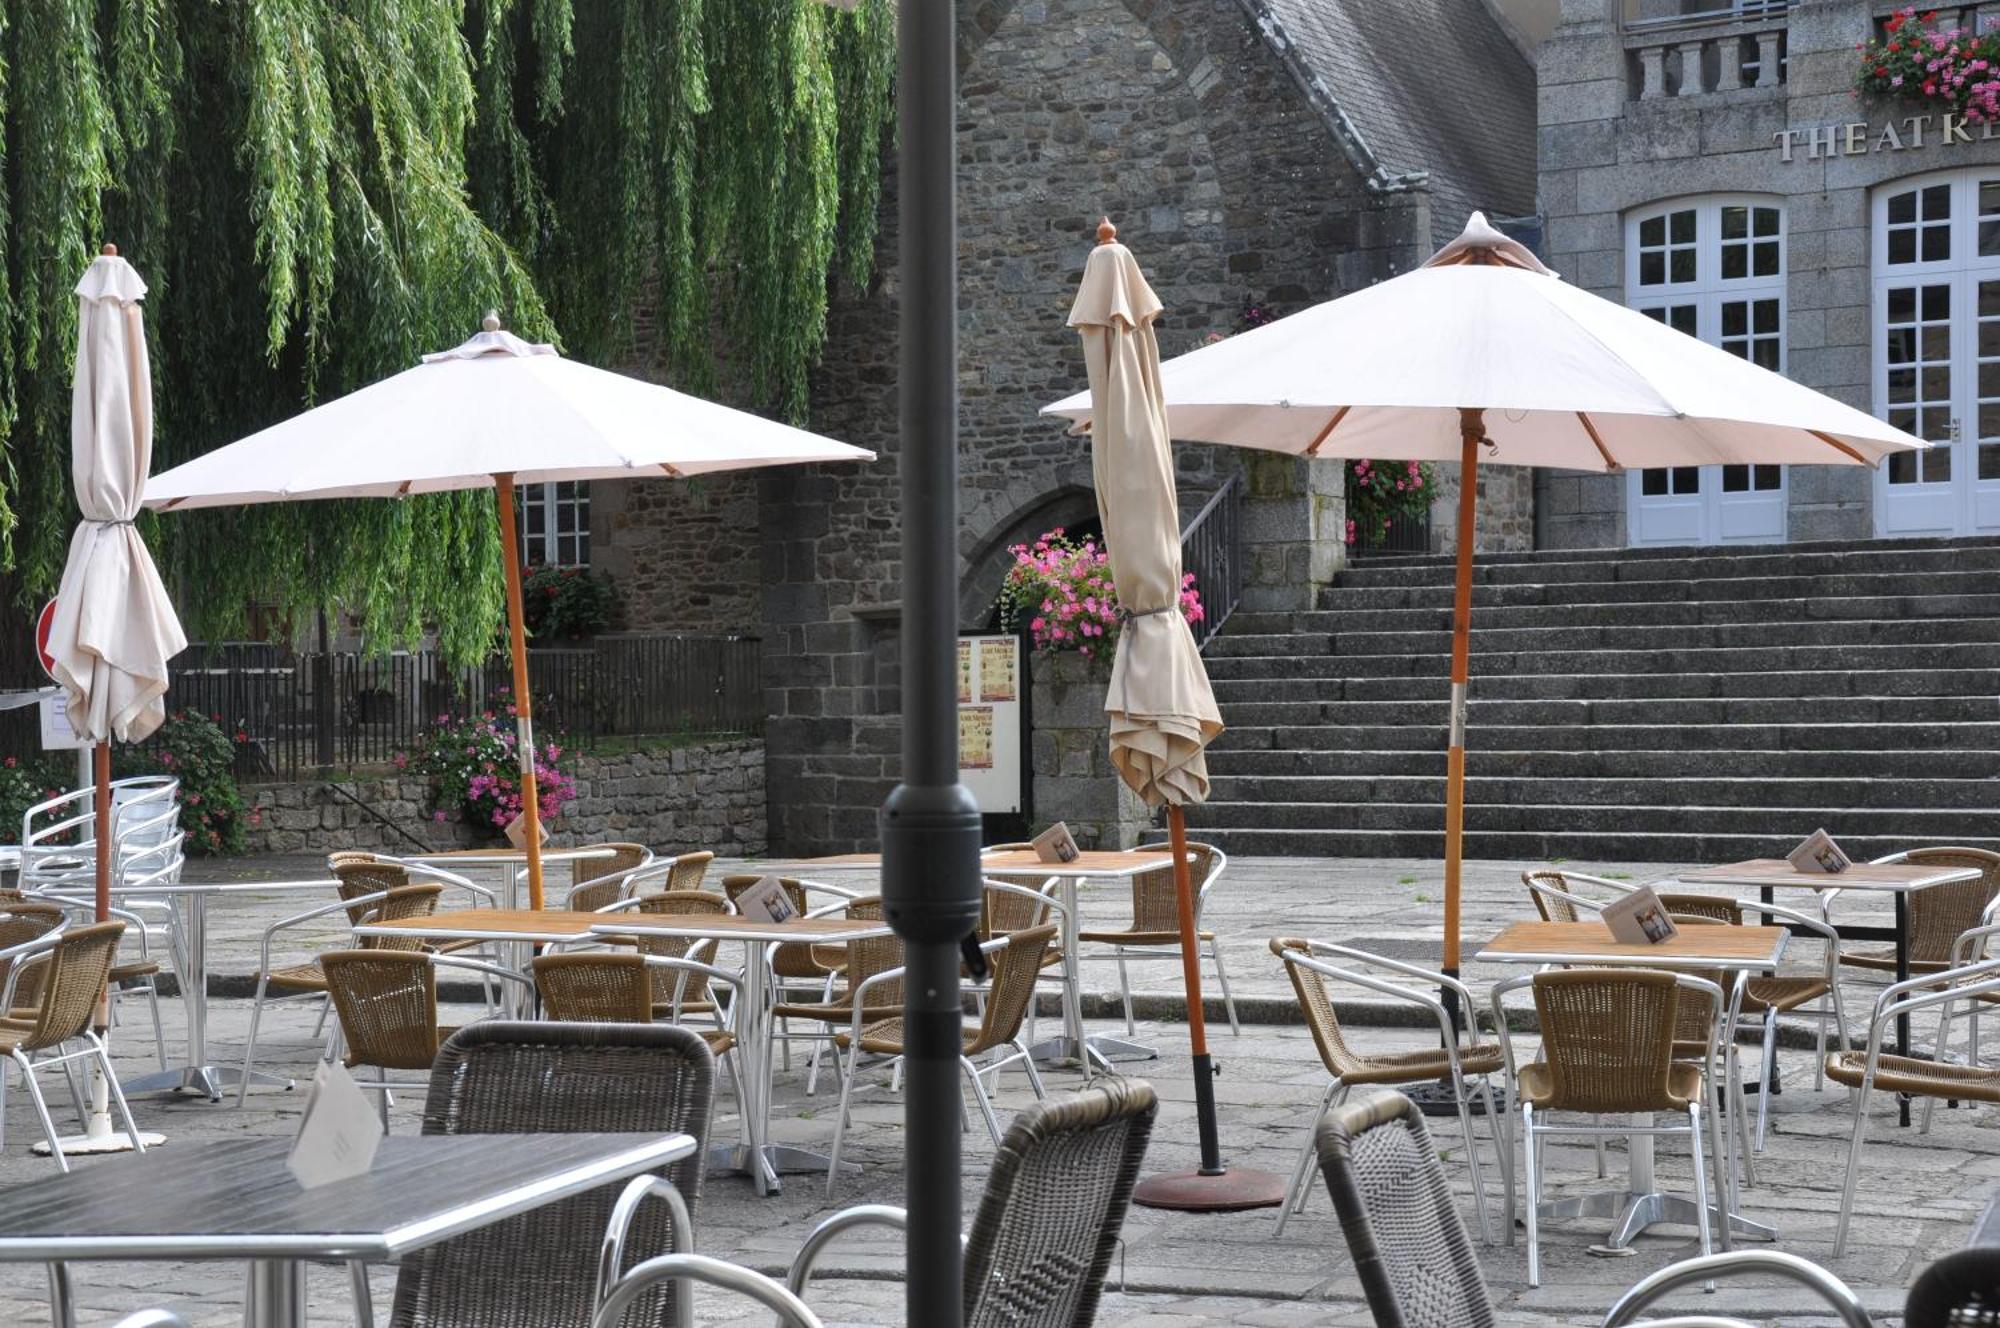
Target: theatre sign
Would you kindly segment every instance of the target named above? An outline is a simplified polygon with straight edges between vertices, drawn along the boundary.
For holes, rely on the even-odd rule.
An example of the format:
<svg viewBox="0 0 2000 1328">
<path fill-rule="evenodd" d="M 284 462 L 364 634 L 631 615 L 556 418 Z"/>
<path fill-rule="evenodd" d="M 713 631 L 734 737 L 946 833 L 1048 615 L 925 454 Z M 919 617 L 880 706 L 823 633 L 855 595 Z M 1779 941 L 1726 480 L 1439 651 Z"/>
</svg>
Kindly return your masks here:
<svg viewBox="0 0 2000 1328">
<path fill-rule="evenodd" d="M 1970 124 L 1956 112 L 1920 114 L 1884 122 L 1879 128 L 1865 120 L 1782 130 L 1772 136 L 1779 148 L 1781 162 L 1792 162 L 1796 156 L 1808 160 L 1945 147 L 1995 139 L 1995 123 Z"/>
</svg>

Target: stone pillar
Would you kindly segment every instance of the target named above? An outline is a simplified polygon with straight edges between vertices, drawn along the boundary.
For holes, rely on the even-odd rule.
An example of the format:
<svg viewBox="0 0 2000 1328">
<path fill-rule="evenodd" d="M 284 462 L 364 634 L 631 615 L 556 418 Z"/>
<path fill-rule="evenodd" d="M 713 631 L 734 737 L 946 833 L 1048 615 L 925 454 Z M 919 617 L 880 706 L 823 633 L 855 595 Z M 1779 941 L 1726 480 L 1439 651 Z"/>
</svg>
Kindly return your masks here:
<svg viewBox="0 0 2000 1328">
<path fill-rule="evenodd" d="M 1480 552 L 1523 552 L 1535 548 L 1534 468 L 1484 463 L 1479 467 L 1474 548 Z M 1459 465 L 1450 463 L 1436 464 L 1437 495 L 1431 510 L 1433 544 L 1437 553 L 1451 554 L 1456 552 L 1459 481 Z"/>
<path fill-rule="evenodd" d="M 1036 830 L 1062 820 L 1084 848 L 1121 849 L 1132 847 L 1153 825 L 1154 814 L 1125 784 L 1110 763 L 1104 703 L 1110 665 L 1072 652 L 1036 653 L 1031 659 L 1033 733 L 1031 739 L 1033 817 Z"/>
<path fill-rule="evenodd" d="M 1306 459 L 1247 449 L 1244 453 L 1245 494 L 1242 536 L 1247 573 L 1242 608 L 1254 611 L 1285 611 L 1313 609 L 1319 587 L 1329 584 L 1345 562 L 1345 463 L 1338 459 Z"/>
<path fill-rule="evenodd" d="M 1676 45 L 1680 56 L 1681 77 L 1677 95 L 1685 97 L 1700 94 L 1705 90 L 1702 66 L 1702 52 L 1704 43 L 1700 41 L 1688 41 Z"/>
<path fill-rule="evenodd" d="M 1718 55 L 1719 63 L 1717 91 L 1723 92 L 1739 90 L 1742 86 L 1743 44 L 1741 37 L 1729 36 L 1718 42 Z"/>
<path fill-rule="evenodd" d="M 1780 82 L 1780 43 L 1783 33 L 1777 29 L 1757 33 L 1758 55 L 1758 69 L 1755 86 L 1760 88 L 1774 86 Z"/>
<path fill-rule="evenodd" d="M 1648 46 L 1639 50 L 1638 56 L 1641 73 L 1640 86 L 1638 100 L 1654 100 L 1666 96 L 1665 77 L 1665 48 L 1661 46 Z"/>
</svg>

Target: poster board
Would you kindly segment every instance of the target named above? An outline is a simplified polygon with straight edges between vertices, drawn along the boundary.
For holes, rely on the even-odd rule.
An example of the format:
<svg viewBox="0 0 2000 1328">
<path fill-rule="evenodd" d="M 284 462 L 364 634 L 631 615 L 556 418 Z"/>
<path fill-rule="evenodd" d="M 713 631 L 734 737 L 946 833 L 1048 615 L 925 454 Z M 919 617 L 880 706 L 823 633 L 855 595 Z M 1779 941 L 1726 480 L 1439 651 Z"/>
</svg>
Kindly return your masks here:
<svg viewBox="0 0 2000 1328">
<path fill-rule="evenodd" d="M 41 746 L 46 750 L 82 749 L 90 746 L 75 731 L 67 715 L 66 694 L 58 688 L 52 693 L 39 698 Z"/>
<path fill-rule="evenodd" d="M 962 635 L 958 641 L 959 776 L 986 815 L 1023 812 L 1023 706 L 1026 677 L 1020 639 L 1014 635 Z"/>
</svg>

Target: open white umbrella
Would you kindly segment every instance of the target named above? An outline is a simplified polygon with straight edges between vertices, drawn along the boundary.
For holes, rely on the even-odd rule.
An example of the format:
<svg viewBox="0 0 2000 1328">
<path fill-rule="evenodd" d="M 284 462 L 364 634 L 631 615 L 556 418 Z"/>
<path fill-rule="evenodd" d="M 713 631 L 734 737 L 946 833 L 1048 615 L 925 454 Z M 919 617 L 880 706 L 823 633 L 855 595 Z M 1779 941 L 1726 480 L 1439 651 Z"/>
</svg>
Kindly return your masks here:
<svg viewBox="0 0 2000 1328">
<path fill-rule="evenodd" d="M 157 475 L 145 489 L 146 506 L 167 509 L 333 498 L 382 497 L 494 487 L 504 550 L 531 907 L 543 905 L 539 820 L 533 769 L 534 747 L 513 497 L 516 483 L 687 476 L 782 464 L 871 460 L 865 450 L 666 388 L 583 364 L 501 330 L 497 316 L 488 314 L 483 331 L 453 350 L 430 355 L 419 365 Z"/>
<path fill-rule="evenodd" d="M 1208 796 L 1205 747 L 1224 727 L 1199 651 L 1179 605 L 1183 578 L 1174 464 L 1160 390 L 1160 364 L 1153 324 L 1163 306 L 1107 218 L 1101 222 L 1069 319 L 1083 342 L 1091 400 L 1093 480 L 1121 621 L 1106 702 L 1111 758 L 1122 779 L 1150 805 L 1167 807 L 1202 1162 L 1197 1171 L 1154 1176 L 1136 1188 L 1135 1201 L 1151 1206 L 1204 1212 L 1277 1205 L 1284 1189 L 1276 1175 L 1222 1166 L 1200 981 L 1198 940 L 1187 856 L 1184 807 Z"/>
<path fill-rule="evenodd" d="M 1161 367 L 1161 387 L 1172 437 L 1314 456 L 1457 461 L 1461 464 L 1447 790 L 1444 969 L 1458 969 L 1466 695 L 1477 467 L 1484 462 L 1596 471 L 1725 463 L 1873 465 L 1891 453 L 1925 447 L 1922 441 L 1884 422 L 1645 316 L 1564 283 L 1528 251 L 1474 213 L 1462 235 L 1412 272 L 1171 360 Z M 1044 412 L 1084 422 L 1092 410 L 1088 392 L 1048 406 Z"/>
<path fill-rule="evenodd" d="M 110 878 L 116 853 L 110 786 L 110 741 L 138 742 L 151 735 L 164 722 L 169 659 L 187 644 L 171 601 L 136 526 L 152 451 L 152 405 L 149 360 L 139 303 L 147 288 L 134 269 L 108 244 L 77 285 L 79 324 L 72 410 L 72 481 L 82 519 L 75 530 L 56 599 L 47 647 L 74 732 L 93 748 L 95 919 L 110 919 Z M 162 1141 L 159 1135 L 113 1134 L 108 1113 L 109 1081 L 96 1075 L 87 1134 L 59 1141 L 64 1153 L 113 1151 Z M 94 1022 L 101 1037 L 108 1019 L 102 996 Z"/>
</svg>

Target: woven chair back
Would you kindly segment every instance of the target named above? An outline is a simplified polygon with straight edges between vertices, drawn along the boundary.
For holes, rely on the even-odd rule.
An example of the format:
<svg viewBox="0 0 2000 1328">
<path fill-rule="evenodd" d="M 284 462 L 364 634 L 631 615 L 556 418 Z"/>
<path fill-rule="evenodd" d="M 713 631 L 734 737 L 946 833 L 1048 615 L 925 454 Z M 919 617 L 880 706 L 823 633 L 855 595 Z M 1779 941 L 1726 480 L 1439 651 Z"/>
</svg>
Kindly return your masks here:
<svg viewBox="0 0 2000 1328">
<path fill-rule="evenodd" d="M 368 949 L 331 952 L 321 955 L 319 961 L 348 1050 L 345 1064 L 389 1070 L 422 1071 L 431 1068 L 438 1048 L 438 1021 L 434 965 L 429 954 L 406 950 Z"/>
<path fill-rule="evenodd" d="M 608 856 L 593 856 L 573 859 L 570 864 L 572 887 L 607 878 L 620 879 L 649 862 L 652 857 L 651 850 L 642 844 L 612 841 L 583 846 L 588 850 L 608 851 Z"/>
<path fill-rule="evenodd" d="M 83 1035 L 89 1028 L 99 995 L 103 991 L 126 925 L 121 921 L 111 921 L 72 928 L 56 940 L 48 958 L 34 965 L 45 970 L 33 1030 L 17 1043 L 18 1051 L 31 1052 L 50 1048 Z"/>
<path fill-rule="evenodd" d="M 1979 925 L 1981 914 L 2000 888 L 2000 853 L 1965 847 L 1929 847 L 1910 850 L 1905 856 L 1910 863 L 1936 867 L 1972 867 L 1982 872 L 1979 878 L 1966 882 L 1934 886 L 1909 893 L 1907 904 L 1909 962 L 1940 967 L 1949 964 L 1953 944 L 1963 932 Z"/>
<path fill-rule="evenodd" d="M 406 866 L 369 853 L 344 851 L 328 855 L 329 869 L 336 878 L 340 898 L 349 900 L 409 885 L 410 877 Z M 370 906 L 356 905 L 347 910 L 351 924 L 358 924 L 366 919 Z"/>
<path fill-rule="evenodd" d="M 1677 1054 L 1686 1055 L 1696 1048 L 1705 1051 L 1710 1032 L 1718 1016 L 1715 999 L 1709 993 L 1682 988 L 1678 994 L 1674 1031 Z M 1659 896 L 1676 924 L 1682 927 L 1740 925 L 1740 913 L 1731 902 L 1714 896 L 1672 894 Z M 1732 975 L 1714 969 L 1678 969 L 1680 973 L 1712 983 L 1728 992 L 1734 980 Z"/>
<path fill-rule="evenodd" d="M 573 887 L 566 898 L 564 906 L 567 910 L 595 912 L 623 899 L 626 882 L 625 873 L 592 879 Z"/>
<path fill-rule="evenodd" d="M 707 873 L 714 857 L 713 851 L 696 851 L 676 855 L 668 872 L 665 888 L 667 892 L 693 891 L 702 889 Z"/>
<path fill-rule="evenodd" d="M 637 906 L 638 912 L 659 916 L 718 916 L 728 913 L 727 901 L 721 896 L 697 890 L 667 892 L 643 897 Z M 663 1005 L 672 1002 L 678 987 L 683 1005 L 710 999 L 708 977 L 698 973 L 683 974 L 664 969 L 649 969 L 653 1003 Z M 639 953 L 684 959 L 699 941 L 688 938 L 651 936 L 635 937 Z"/>
<path fill-rule="evenodd" d="M 1363 1069 L 1363 1059 L 1347 1044 L 1323 976 L 1319 971 L 1299 965 L 1287 963 L 1283 966 L 1290 979 L 1301 1010 L 1326 1069 L 1334 1076 L 1344 1077 Z M 1307 941 L 1297 938 L 1276 938 L 1270 944 L 1275 953 L 1295 952 L 1309 957 L 1311 952 Z"/>
<path fill-rule="evenodd" d="M 1083 1328 L 1092 1323 L 1158 1109 L 1153 1089 L 1143 1081 L 1112 1078 L 1078 1094 L 1034 1103 L 1015 1118 L 998 1149 L 967 1244 L 964 1268 L 964 1328 Z"/>
<path fill-rule="evenodd" d="M 851 990 L 866 979 L 904 964 L 901 938 L 891 935 L 854 940 L 846 943 L 847 959 L 844 977 Z M 871 1008 L 901 1006 L 903 1002 L 903 981 L 898 978 L 887 980 L 869 989 L 867 998 Z M 850 919 L 880 922 L 884 919 L 883 905 L 879 895 L 852 900 L 845 911 Z"/>
<path fill-rule="evenodd" d="M 1161 867 L 1137 874 L 1132 879 L 1134 924 L 1131 929 L 1136 932 L 1156 932 L 1179 933 L 1179 915 L 1174 871 L 1171 863 Z M 1219 851 L 1212 845 L 1189 841 L 1187 847 L 1190 859 L 1188 866 L 1190 886 L 1198 905 L 1201 890 L 1220 861 Z M 1166 845 L 1146 845 L 1147 850 L 1158 851 L 1166 849 Z"/>
<path fill-rule="evenodd" d="M 8 901 L 0 909 L 0 951 L 35 940 L 60 926 L 64 916 L 63 910 L 55 905 L 31 901 Z M 17 983 L 13 996 L 15 1006 L 33 1006 L 39 1001 L 47 965 L 37 962 L 24 969 Z M 4 991 L 14 960 L 0 960 L 0 991 Z"/>
<path fill-rule="evenodd" d="M 772 956 L 772 972 L 779 979 L 803 979 L 824 980 L 828 970 L 815 956 L 815 947 L 805 943 L 787 942 L 779 945 Z M 780 877 L 780 884 L 795 912 L 802 916 L 810 910 L 809 897 L 800 878 Z M 757 874 L 731 874 L 723 877 L 721 882 L 725 896 L 733 905 L 743 892 L 764 878 Z"/>
<path fill-rule="evenodd" d="M 691 1155 L 661 1170 L 697 1215 L 714 1085 L 713 1056 L 692 1030 L 667 1025 L 486 1021 L 461 1029 L 443 1045 L 432 1071 L 421 1132 L 428 1135 L 546 1132 L 686 1133 L 697 1141 Z M 407 1256 L 400 1267 L 391 1320 L 392 1328 L 547 1328 L 590 1323 L 599 1244 L 621 1186 L 614 1184 L 522 1214 Z M 667 1205 L 642 1204 L 628 1234 L 628 1266 L 672 1249 Z M 694 1328 L 676 1322 L 670 1283 L 640 1300 L 621 1322 L 627 1328 Z"/>
<path fill-rule="evenodd" d="M 1710 922 L 1728 925 L 1742 925 L 1742 913 L 1733 900 L 1722 896 L 1692 893 L 1667 893 L 1659 895 L 1661 903 L 1676 921 L 1697 918 Z"/>
<path fill-rule="evenodd" d="M 443 887 L 433 882 L 392 888 L 378 903 L 363 908 L 365 920 L 388 923 L 406 921 L 433 915 L 443 892 Z M 427 949 L 427 943 L 418 937 L 368 935 L 357 939 L 357 948 L 386 951 L 421 951 Z"/>
<path fill-rule="evenodd" d="M 991 985 L 978 1037 L 965 1054 L 975 1055 L 1015 1039 L 1036 994 L 1044 957 L 1057 932 L 1055 923 L 1011 934 L 1006 946 L 995 953 Z"/>
<path fill-rule="evenodd" d="M 1538 973 L 1533 978 L 1533 991 L 1553 1092 L 1544 1109 L 1598 1113 L 1632 1113 L 1679 1110 L 1684 1108 L 1668 1091 L 1680 994 L 1674 973 L 1646 969 L 1612 970 L 1582 968 Z"/>
<path fill-rule="evenodd" d="M 997 889 L 989 885 L 983 890 L 982 938 L 987 939 L 1009 935 L 1039 926 L 1047 919 L 1051 903 L 1045 895 L 1020 893 L 1020 889 Z"/>
<path fill-rule="evenodd" d="M 1317 1157 L 1377 1328 L 1491 1328 L 1495 1319 L 1473 1246 L 1460 1217 L 1420 1111 L 1402 1094 L 1386 1091 L 1335 1109 L 1322 1124 L 1316 1139 Z"/>
<path fill-rule="evenodd" d="M 649 1023 L 653 1021 L 654 987 L 643 955 L 635 952 L 595 952 L 541 955 L 532 960 L 533 975 L 548 1019 L 576 1022 Z"/>
<path fill-rule="evenodd" d="M 1579 920 L 1575 906 L 1566 899 L 1548 897 L 1532 887 L 1537 885 L 1567 893 L 1574 893 L 1562 872 L 1550 869 L 1522 872 L 1523 884 L 1529 887 L 1530 898 L 1543 920 L 1551 922 L 1574 922 Z"/>
</svg>

